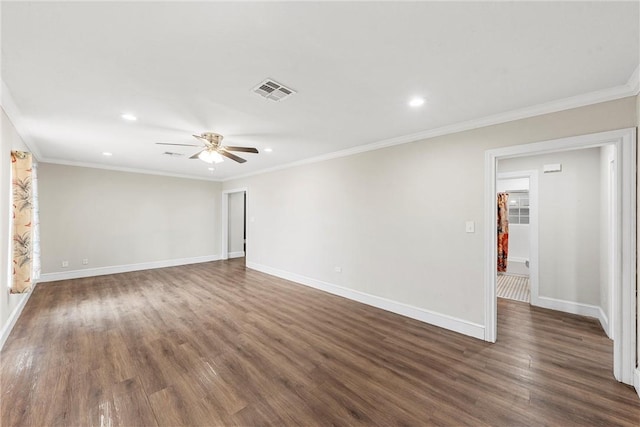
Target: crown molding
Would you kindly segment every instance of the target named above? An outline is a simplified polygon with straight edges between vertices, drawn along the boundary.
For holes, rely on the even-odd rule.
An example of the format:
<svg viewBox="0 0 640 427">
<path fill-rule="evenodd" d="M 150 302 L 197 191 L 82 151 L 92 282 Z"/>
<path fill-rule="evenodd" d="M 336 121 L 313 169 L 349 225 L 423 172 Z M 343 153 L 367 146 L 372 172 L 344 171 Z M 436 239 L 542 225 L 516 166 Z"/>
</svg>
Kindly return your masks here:
<svg viewBox="0 0 640 427">
<path fill-rule="evenodd" d="M 41 152 L 31 137 L 26 132 L 27 127 L 24 121 L 24 117 L 17 106 L 9 89 L 3 80 L 0 80 L 0 104 L 19 135 L 23 142 L 38 161 L 42 158 Z"/>
<path fill-rule="evenodd" d="M 454 124 L 412 134 L 401 136 L 351 148 L 321 155 L 287 164 L 222 179 L 223 182 L 234 180 L 304 165 L 352 155 L 398 145 L 490 126 L 581 107 L 637 95 L 640 87 L 639 80 L 639 65 L 631 75 L 626 84 L 607 89 L 592 92 L 506 112 Z"/>
<path fill-rule="evenodd" d="M 69 166 L 90 168 L 132 173 L 170 177 L 213 182 L 223 182 L 219 179 L 189 175 L 185 174 L 179 174 L 160 171 L 123 167 L 94 163 L 70 161 L 61 159 L 42 158 L 39 163 L 64 165 Z"/>
<path fill-rule="evenodd" d="M 218 179 L 150 170 L 130 168 L 91 163 L 77 162 L 59 159 L 44 158 L 33 139 L 29 135 L 23 117 L 13 99 L 11 93 L 5 83 L 1 79 L 1 104 L 25 144 L 40 162 L 82 167 L 182 178 L 218 182 L 225 182 L 304 165 L 348 156 L 393 146 L 509 122 L 513 121 L 571 109 L 638 95 L 640 91 L 640 64 L 633 72 L 625 84 L 610 88 L 506 112 L 415 133 L 392 138 L 329 153 L 289 163 L 244 174 L 235 175 L 227 178 Z"/>
</svg>

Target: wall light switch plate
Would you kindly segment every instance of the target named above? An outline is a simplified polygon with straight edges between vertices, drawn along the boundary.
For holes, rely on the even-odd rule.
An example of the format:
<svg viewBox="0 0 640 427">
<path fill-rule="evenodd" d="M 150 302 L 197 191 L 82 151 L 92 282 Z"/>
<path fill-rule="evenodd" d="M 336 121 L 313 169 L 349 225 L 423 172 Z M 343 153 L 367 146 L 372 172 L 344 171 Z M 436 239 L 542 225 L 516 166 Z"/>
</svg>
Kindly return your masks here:
<svg viewBox="0 0 640 427">
<path fill-rule="evenodd" d="M 61 265 L 64 269 L 65 268 L 69 266 L 69 262 L 65 260 L 66 261 L 62 261 Z"/>
<path fill-rule="evenodd" d="M 475 231 L 475 225 L 474 221 L 466 221 L 465 225 L 465 229 L 466 233 L 474 233 Z"/>
</svg>

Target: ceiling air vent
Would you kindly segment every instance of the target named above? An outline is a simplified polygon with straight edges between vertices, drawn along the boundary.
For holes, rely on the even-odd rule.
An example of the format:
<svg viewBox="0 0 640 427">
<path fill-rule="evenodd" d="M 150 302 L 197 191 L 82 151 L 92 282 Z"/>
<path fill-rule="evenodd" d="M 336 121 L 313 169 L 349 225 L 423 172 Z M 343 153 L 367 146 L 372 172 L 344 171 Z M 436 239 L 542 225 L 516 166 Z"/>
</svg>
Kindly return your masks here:
<svg viewBox="0 0 640 427">
<path fill-rule="evenodd" d="M 185 154 L 175 152 L 171 152 L 167 151 L 162 154 L 173 157 L 174 156 L 182 156 Z"/>
<path fill-rule="evenodd" d="M 264 98 L 274 101 L 281 101 L 296 93 L 294 90 L 274 81 L 275 80 L 270 79 L 266 79 L 261 83 L 254 88 L 253 87 L 253 92 Z"/>
</svg>

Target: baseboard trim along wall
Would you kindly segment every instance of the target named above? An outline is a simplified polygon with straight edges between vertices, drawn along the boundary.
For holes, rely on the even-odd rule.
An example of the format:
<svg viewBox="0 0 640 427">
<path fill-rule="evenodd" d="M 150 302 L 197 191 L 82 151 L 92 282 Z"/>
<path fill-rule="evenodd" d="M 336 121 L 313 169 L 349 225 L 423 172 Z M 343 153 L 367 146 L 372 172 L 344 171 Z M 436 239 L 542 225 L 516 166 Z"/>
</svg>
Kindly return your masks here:
<svg viewBox="0 0 640 427">
<path fill-rule="evenodd" d="M 228 253 L 228 257 L 229 259 L 243 257 L 245 256 L 245 252 L 244 251 L 240 251 L 238 252 L 230 252 Z"/>
<path fill-rule="evenodd" d="M 598 307 L 599 314 L 598 316 L 598 320 L 599 320 L 601 325 L 607 336 L 611 339 L 613 339 L 611 332 L 609 328 L 609 323 L 608 318 L 604 311 L 601 307 Z"/>
<path fill-rule="evenodd" d="M 307 277 L 298 274 L 285 271 L 252 262 L 246 262 L 247 267 L 264 273 L 291 281 L 368 305 L 398 314 L 459 333 L 479 339 L 484 339 L 484 326 L 461 319 L 387 299 Z"/>
<path fill-rule="evenodd" d="M 603 326 L 604 330 L 608 332 L 608 320 L 601 308 L 597 306 L 552 298 L 548 297 L 538 296 L 537 302 L 536 306 L 565 312 L 568 313 L 581 315 L 598 319 Z"/>
<path fill-rule="evenodd" d="M 47 282 L 105 275 L 152 269 L 169 267 L 192 264 L 221 260 L 220 255 L 210 255 L 204 256 L 157 261 L 143 263 L 113 266 L 93 268 L 51 273 L 42 273 L 39 281 L 40 283 Z"/>
<path fill-rule="evenodd" d="M 2 328 L 0 332 L 0 349 L 1 351 L 12 330 L 19 317 L 36 287 L 37 283 L 34 283 L 33 287 L 29 293 L 23 294 L 23 298 L 21 300 L 16 306 L 13 311 L 10 315 L 6 323 Z"/>
<path fill-rule="evenodd" d="M 634 369 L 634 387 L 639 397 L 640 397 L 640 370 L 639 368 L 635 368 L 637 369 Z"/>
</svg>

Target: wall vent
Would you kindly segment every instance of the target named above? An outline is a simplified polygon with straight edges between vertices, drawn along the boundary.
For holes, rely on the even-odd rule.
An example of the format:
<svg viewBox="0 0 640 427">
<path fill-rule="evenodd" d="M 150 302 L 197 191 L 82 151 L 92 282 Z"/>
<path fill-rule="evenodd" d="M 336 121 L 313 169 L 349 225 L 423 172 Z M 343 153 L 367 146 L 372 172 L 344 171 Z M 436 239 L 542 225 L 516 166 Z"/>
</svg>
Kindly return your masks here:
<svg viewBox="0 0 640 427">
<path fill-rule="evenodd" d="M 262 97 L 274 101 L 281 101 L 287 98 L 296 93 L 293 89 L 287 87 L 271 79 L 266 79 L 255 87 L 254 87 L 252 91 Z"/>
<path fill-rule="evenodd" d="M 164 155 L 171 156 L 182 156 L 185 154 L 175 152 L 171 152 L 167 151 L 163 153 Z"/>
</svg>

